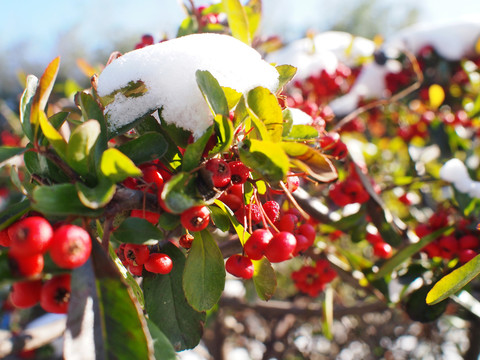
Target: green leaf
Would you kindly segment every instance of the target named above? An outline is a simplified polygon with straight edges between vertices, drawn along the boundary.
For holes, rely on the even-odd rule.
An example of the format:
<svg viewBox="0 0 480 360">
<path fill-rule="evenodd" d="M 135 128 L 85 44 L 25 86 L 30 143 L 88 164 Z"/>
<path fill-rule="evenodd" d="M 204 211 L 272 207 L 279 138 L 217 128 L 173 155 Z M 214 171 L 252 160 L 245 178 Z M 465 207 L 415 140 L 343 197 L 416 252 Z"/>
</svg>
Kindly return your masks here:
<svg viewBox="0 0 480 360">
<path fill-rule="evenodd" d="M 163 212 L 160 217 L 159 220 L 158 225 L 160 228 L 168 231 L 176 229 L 180 224 L 180 219 L 179 215 L 166 212 Z"/>
<path fill-rule="evenodd" d="M 282 110 L 275 95 L 267 89 L 263 87 L 257 87 L 248 92 L 247 97 L 247 109 L 251 117 L 264 123 L 271 141 L 280 141 L 282 136 L 283 128 L 283 117 Z"/>
<path fill-rule="evenodd" d="M 409 295 L 404 305 L 406 311 L 410 318 L 415 321 L 424 322 L 422 323 L 430 322 L 436 320 L 444 313 L 446 309 L 449 301 L 437 302 L 432 306 L 427 305 L 426 298 L 428 298 L 427 292 L 428 294 L 433 285 L 428 285 L 420 288 Z"/>
<path fill-rule="evenodd" d="M 83 92 L 79 94 L 78 98 L 79 105 L 81 109 L 83 117 L 85 121 L 93 119 L 98 121 L 100 125 L 101 130 L 96 143 L 95 148 L 94 157 L 95 169 L 99 166 L 101 157 L 103 153 L 108 147 L 108 133 L 105 119 L 103 114 L 103 110 L 98 103 L 91 94 Z"/>
<path fill-rule="evenodd" d="M 420 239 L 418 242 L 411 244 L 396 252 L 395 255 L 386 261 L 379 270 L 378 272 L 373 275 L 373 279 L 379 279 L 387 275 L 392 273 L 396 268 L 409 259 L 415 254 L 430 243 L 453 228 L 454 227 L 450 226 L 439 229 Z"/>
<path fill-rule="evenodd" d="M 194 239 L 186 261 L 183 279 L 183 287 L 187 301 L 193 308 L 199 311 L 203 311 L 211 309 L 218 301 L 224 289 L 225 281 L 225 268 L 222 254 L 216 243 L 208 231 L 203 231 L 194 233 Z"/>
<path fill-rule="evenodd" d="M 118 183 L 124 181 L 128 177 L 134 177 L 141 176 L 142 172 L 139 168 L 135 166 L 134 162 L 125 155 L 119 150 L 114 148 L 111 148 L 104 151 L 100 161 L 100 173 L 109 180 L 114 183 Z"/>
<path fill-rule="evenodd" d="M 246 139 L 238 148 L 241 161 L 247 166 L 253 170 L 261 174 L 263 178 L 269 182 L 277 182 L 283 180 L 286 176 L 289 169 L 289 160 L 287 155 L 280 144 L 269 141 L 251 140 Z"/>
<path fill-rule="evenodd" d="M 297 71 L 297 68 L 293 66 L 289 65 L 279 65 L 275 67 L 279 74 L 279 89 L 282 89 L 286 84 L 292 80 L 295 75 Z"/>
<path fill-rule="evenodd" d="M 197 31 L 197 27 L 193 16 L 187 16 L 181 23 L 178 29 L 176 37 L 180 37 L 191 34 L 195 33 Z"/>
<path fill-rule="evenodd" d="M 194 348 L 199 342 L 202 335 L 205 318 L 205 313 L 196 311 L 190 306 L 186 300 L 182 286 L 182 280 L 185 264 L 185 257 L 181 251 L 174 245 L 169 243 L 161 251 L 170 256 L 173 262 L 173 270 L 167 275 L 144 276 L 142 285 L 144 290 L 145 300 L 145 308 L 150 320 L 164 333 L 177 351 Z"/>
<path fill-rule="evenodd" d="M 220 153 L 228 150 L 232 144 L 234 135 L 234 131 L 232 123 L 229 118 L 222 115 L 216 115 L 214 119 L 214 126 L 216 137 L 217 142 L 214 148 L 209 151 L 209 155 Z"/>
<path fill-rule="evenodd" d="M 28 149 L 21 147 L 0 146 L 0 166 L 4 165 L 3 163 L 13 157 L 23 153 Z"/>
<path fill-rule="evenodd" d="M 184 172 L 180 172 L 172 177 L 165 185 L 161 195 L 161 197 L 167 207 L 174 213 L 178 214 L 194 206 L 202 203 L 202 199 L 197 196 L 197 191 L 195 179 L 196 179 L 196 174 L 192 174 Z"/>
<path fill-rule="evenodd" d="M 152 338 L 154 342 L 154 349 L 155 359 L 160 360 L 177 360 L 177 355 L 174 349 L 167 336 L 159 329 L 155 323 L 147 318 L 147 324 Z"/>
<path fill-rule="evenodd" d="M 239 0 L 221 0 L 224 7 L 224 10 L 227 15 L 228 23 L 233 36 L 236 38 L 249 45 L 251 44 L 251 38 L 249 29 L 248 20 L 244 9 Z"/>
<path fill-rule="evenodd" d="M 243 246 L 248 239 L 250 235 L 245 229 L 238 221 L 235 216 L 232 210 L 227 207 L 224 203 L 217 199 L 216 201 L 215 199 L 215 205 L 217 205 L 228 217 L 238 236 L 239 240 Z"/>
<path fill-rule="evenodd" d="M 205 147 L 213 133 L 214 127 L 210 126 L 201 137 L 194 142 L 188 145 L 186 148 L 183 156 L 182 171 L 189 172 L 198 167 L 200 163 Z"/>
<path fill-rule="evenodd" d="M 65 159 L 67 148 L 67 143 L 62 136 L 49 121 L 46 116 L 45 112 L 42 109 L 38 114 L 38 120 L 43 133 L 53 147 L 57 153 L 61 158 Z"/>
<path fill-rule="evenodd" d="M 118 147 L 121 152 L 127 156 L 136 164 L 140 164 L 161 158 L 166 154 L 169 146 L 163 134 L 152 132 L 147 132 L 136 138 L 125 143 Z"/>
<path fill-rule="evenodd" d="M 102 213 L 101 209 L 96 210 L 88 208 L 82 203 L 78 197 L 77 190 L 74 184 L 67 183 L 48 186 L 38 186 L 33 192 L 33 197 L 32 208 L 35 210 L 47 215 L 53 215 L 64 216 L 68 215 L 85 216 L 90 216 L 94 217 L 99 215 Z"/>
<path fill-rule="evenodd" d="M 289 135 L 284 136 L 285 139 L 294 140 L 305 140 L 318 138 L 319 135 L 318 130 L 313 127 L 309 125 L 293 125 L 290 130 L 288 134 Z"/>
<path fill-rule="evenodd" d="M 254 271 L 253 280 L 256 291 L 260 299 L 267 301 L 272 297 L 274 293 L 277 286 L 277 281 L 275 271 L 272 266 L 270 262 L 264 257 L 260 260 L 256 261 L 252 261 L 254 265 Z"/>
<path fill-rule="evenodd" d="M 110 202 L 113 197 L 115 193 L 116 188 L 116 184 L 112 183 L 106 179 L 102 179 L 93 189 L 78 181 L 75 185 L 77 190 L 78 197 L 82 204 L 89 208 L 94 209 L 98 209 L 104 206 Z"/>
<path fill-rule="evenodd" d="M 222 88 L 219 84 L 217 80 L 209 71 L 205 70 L 197 70 L 195 74 L 197 84 L 209 107 L 213 115 L 220 114 L 228 118 L 229 114 L 229 110 L 228 103 Z"/>
<path fill-rule="evenodd" d="M 71 134 L 66 151 L 66 162 L 77 172 L 84 177 L 95 170 L 95 165 L 93 162 L 93 151 L 97 140 L 101 132 L 101 126 L 97 120 L 92 119 L 85 122 L 76 128 Z"/>
<path fill-rule="evenodd" d="M 117 240 L 121 242 L 128 243 L 134 243 L 141 244 L 149 242 L 162 240 L 164 237 L 163 232 L 146 220 L 142 218 L 133 217 L 129 217 L 122 222 L 114 232 L 113 234 Z"/>
<path fill-rule="evenodd" d="M 33 75 L 28 75 L 26 79 L 26 86 L 24 91 L 20 100 L 20 107 L 19 114 L 22 127 L 24 133 L 31 142 L 33 139 L 33 132 L 30 121 L 30 117 L 31 107 L 34 99 L 35 93 L 39 84 L 38 78 Z"/>
<path fill-rule="evenodd" d="M 287 155 L 294 159 L 292 163 L 296 165 L 299 169 L 306 172 L 306 173 L 317 181 L 322 182 L 330 182 L 335 180 L 339 177 L 337 171 L 333 164 L 327 157 L 317 150 L 303 143 L 287 142 L 282 142 L 281 145 Z"/>
<path fill-rule="evenodd" d="M 438 281 L 428 293 L 426 299 L 427 305 L 433 305 L 438 303 L 461 290 L 462 288 L 480 274 L 480 255 L 477 256 L 465 264 L 448 274 Z"/>
<path fill-rule="evenodd" d="M 231 225 L 229 217 L 223 210 L 216 206 L 211 206 L 209 207 L 211 218 L 216 228 L 220 229 L 222 231 L 227 231 L 230 229 L 230 225 Z"/>
<path fill-rule="evenodd" d="M 32 151 L 26 151 L 24 157 L 25 165 L 30 174 L 34 174 L 39 175 L 45 177 L 54 182 L 59 183 L 69 182 L 70 180 L 66 175 L 55 163 L 48 159 L 44 156 L 36 153 Z"/>
<path fill-rule="evenodd" d="M 122 276 L 112 261 L 101 247 L 99 241 L 93 241 L 92 256 L 94 270 L 96 282 L 96 290 L 98 294 L 99 304 L 101 310 L 103 330 L 101 335 L 103 338 L 103 345 L 107 354 L 106 358 L 124 360 L 137 358 L 142 359 L 154 360 L 153 351 L 153 345 L 142 309 L 131 289 L 124 282 Z"/>
<path fill-rule="evenodd" d="M 31 204 L 29 200 L 25 199 L 20 202 L 16 202 L 9 205 L 7 208 L 0 212 L 0 231 L 6 228 L 26 213 L 31 209 Z"/>
</svg>

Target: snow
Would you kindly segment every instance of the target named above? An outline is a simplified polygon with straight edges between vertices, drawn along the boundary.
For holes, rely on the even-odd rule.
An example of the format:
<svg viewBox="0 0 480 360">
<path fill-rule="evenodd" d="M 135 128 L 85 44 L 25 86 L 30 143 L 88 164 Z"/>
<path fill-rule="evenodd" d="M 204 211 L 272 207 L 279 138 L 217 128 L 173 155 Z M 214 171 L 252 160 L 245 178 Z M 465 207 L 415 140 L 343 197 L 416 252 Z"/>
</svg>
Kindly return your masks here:
<svg viewBox="0 0 480 360">
<path fill-rule="evenodd" d="M 287 112 L 288 111 L 289 111 L 292 118 L 292 121 L 293 125 L 312 125 L 313 121 L 312 117 L 303 111 L 299 109 L 295 108 L 288 108 Z"/>
<path fill-rule="evenodd" d="M 463 58 L 476 55 L 475 48 L 480 35 L 480 16 L 464 18 L 441 23 L 424 23 L 411 26 L 400 31 L 382 44 L 381 50 L 390 56 L 396 56 L 401 52 L 407 50 L 416 55 L 423 46 L 432 45 L 441 57 L 451 61 L 459 60 Z M 349 93 L 334 100 L 329 105 L 336 114 L 342 116 L 354 111 L 358 106 L 359 100 L 363 98 L 385 98 L 385 84 L 383 80 L 387 72 L 398 72 L 398 62 L 390 60 L 383 66 L 371 62 L 365 65 Z"/>
<path fill-rule="evenodd" d="M 120 92 L 116 93 L 113 101 L 105 107 L 109 129 L 114 130 L 129 124 L 144 115 L 162 107 L 161 114 L 166 123 L 176 125 L 192 132 L 196 139 L 213 123 L 213 116 L 197 84 L 195 74 L 197 70 L 208 70 L 218 81 L 221 86 L 233 88 L 242 94 L 258 86 L 262 86 L 272 91 L 277 91 L 279 74 L 274 67 L 263 60 L 257 51 L 240 41 L 228 35 L 212 34 L 193 34 L 142 48 L 125 54 L 109 64 L 99 76 L 97 90 L 100 97 L 105 97 L 126 86 L 131 82 L 143 81 L 148 92 L 140 96 L 126 96 Z"/>
<path fill-rule="evenodd" d="M 447 161 L 442 167 L 439 174 L 441 179 L 448 182 L 451 182 L 454 187 L 460 192 L 465 193 L 472 197 L 476 198 L 480 198 L 480 182 L 472 180 L 469 175 L 467 168 L 463 162 L 458 159 L 454 158 Z"/>
<path fill-rule="evenodd" d="M 266 56 L 266 60 L 272 63 L 293 65 L 297 68 L 296 79 L 302 80 L 306 78 L 310 75 L 324 69 L 330 74 L 334 74 L 339 62 L 352 67 L 359 65 L 362 58 L 372 55 L 375 47 L 374 43 L 370 40 L 361 37 L 357 37 L 345 32 L 333 31 L 321 33 L 312 38 L 305 38 L 297 40 L 278 50 L 271 53 Z"/>
</svg>

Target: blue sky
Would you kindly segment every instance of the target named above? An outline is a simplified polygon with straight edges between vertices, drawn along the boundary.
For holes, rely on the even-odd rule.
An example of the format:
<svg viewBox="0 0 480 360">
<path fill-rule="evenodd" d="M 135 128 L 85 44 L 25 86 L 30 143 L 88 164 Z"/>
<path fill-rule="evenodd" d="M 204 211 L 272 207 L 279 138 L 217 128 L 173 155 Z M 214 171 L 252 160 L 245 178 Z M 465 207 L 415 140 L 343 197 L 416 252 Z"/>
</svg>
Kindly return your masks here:
<svg viewBox="0 0 480 360">
<path fill-rule="evenodd" d="M 25 62 L 25 58 L 44 67 L 53 57 L 81 51 L 91 53 L 103 49 L 109 52 L 114 50 L 112 43 L 128 38 L 133 42 L 144 33 L 151 33 L 158 37 L 165 33 L 172 37 L 184 15 L 180 4 L 182 0 L 46 0 L 0 0 L 2 7 L 0 14 L 0 49 L 4 55 L 8 54 L 8 63 L 13 66 Z M 328 30 L 329 26 L 344 13 L 357 4 L 360 0 L 263 0 L 265 14 L 263 28 L 264 33 L 277 33 L 286 38 L 292 39 L 300 37 L 308 27 L 319 31 Z M 466 14 L 480 13 L 480 0 L 377 0 L 378 4 L 389 6 L 400 14 L 406 9 L 415 6 L 419 8 L 421 21 L 446 20 Z M 73 49 L 68 40 L 73 38 L 72 43 L 80 45 L 83 49 Z M 208 0 L 195 0 L 196 4 L 209 4 Z M 58 47 L 58 39 L 63 37 L 63 42 Z"/>
</svg>

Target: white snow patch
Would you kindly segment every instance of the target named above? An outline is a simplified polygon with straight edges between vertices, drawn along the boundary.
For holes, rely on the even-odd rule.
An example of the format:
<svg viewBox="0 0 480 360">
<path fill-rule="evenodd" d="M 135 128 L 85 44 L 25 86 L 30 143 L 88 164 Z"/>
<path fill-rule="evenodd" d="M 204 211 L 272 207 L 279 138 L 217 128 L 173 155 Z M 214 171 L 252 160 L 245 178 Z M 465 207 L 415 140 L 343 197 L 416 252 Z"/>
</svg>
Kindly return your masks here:
<svg viewBox="0 0 480 360">
<path fill-rule="evenodd" d="M 447 161 L 442 167 L 439 174 L 441 179 L 445 181 L 451 182 L 454 187 L 460 192 L 465 193 L 472 197 L 476 198 L 480 198 L 480 182 L 472 180 L 464 163 L 458 159 L 454 158 Z"/>
<path fill-rule="evenodd" d="M 299 109 L 295 108 L 288 108 L 288 112 L 289 111 L 292 118 L 293 125 L 312 125 L 313 121 L 312 117 L 303 111 Z"/>
<path fill-rule="evenodd" d="M 197 70 L 208 70 L 218 81 L 221 86 L 233 88 L 242 94 L 258 86 L 263 86 L 274 92 L 277 88 L 279 75 L 275 68 L 263 60 L 257 51 L 240 41 L 228 35 L 212 34 L 193 34 L 142 48 L 125 54 L 109 64 L 99 76 L 97 91 L 102 98 L 124 87 L 130 82 L 143 81 L 148 91 L 144 95 L 136 97 L 128 97 L 118 92 L 113 102 L 106 106 L 105 112 L 109 119 L 109 127 L 114 130 L 131 123 L 138 118 L 158 108 L 162 108 L 162 117 L 168 124 L 172 123 L 192 132 L 198 138 L 213 122 L 213 116 L 197 85 L 195 74 Z"/>
<path fill-rule="evenodd" d="M 370 40 L 361 37 L 357 37 L 345 32 L 333 31 L 321 33 L 312 38 L 303 38 L 295 41 L 278 50 L 271 53 L 266 56 L 268 62 L 280 64 L 289 64 L 297 67 L 296 79 L 302 80 L 315 73 L 324 70 L 331 74 L 333 74 L 337 68 L 339 61 L 350 67 L 357 66 L 362 59 L 373 54 L 375 47 L 374 43 Z"/>
</svg>

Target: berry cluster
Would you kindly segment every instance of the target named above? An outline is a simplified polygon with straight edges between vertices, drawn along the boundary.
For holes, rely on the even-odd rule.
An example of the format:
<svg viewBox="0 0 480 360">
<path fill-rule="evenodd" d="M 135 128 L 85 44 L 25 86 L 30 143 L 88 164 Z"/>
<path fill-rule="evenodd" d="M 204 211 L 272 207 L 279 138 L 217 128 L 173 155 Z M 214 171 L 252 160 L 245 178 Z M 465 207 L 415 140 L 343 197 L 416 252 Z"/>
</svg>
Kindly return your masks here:
<svg viewBox="0 0 480 360">
<path fill-rule="evenodd" d="M 28 216 L 16 222 L 0 232 L 0 245 L 8 248 L 8 252 L 12 273 L 16 276 L 30 279 L 15 282 L 12 286 L 11 301 L 16 306 L 22 308 L 31 307 L 39 302 L 43 309 L 49 312 L 63 313 L 67 311 L 70 294 L 70 274 L 57 275 L 45 282 L 38 278 L 44 270 L 44 257 L 47 253 L 55 265 L 62 269 L 69 270 L 76 268 L 84 264 L 90 256 L 92 244 L 89 233 L 81 227 L 71 224 L 55 224 L 54 227 L 44 218 L 40 216 Z"/>
<path fill-rule="evenodd" d="M 326 285 L 335 279 L 337 275 L 336 271 L 330 267 L 330 263 L 326 260 L 321 259 L 317 261 L 315 265 L 304 265 L 299 270 L 295 271 L 290 275 L 297 289 L 302 292 L 314 297 L 318 296 L 319 293 L 324 290 Z"/>
<path fill-rule="evenodd" d="M 170 273 L 173 267 L 173 263 L 170 257 L 165 254 L 151 251 L 147 245 L 130 243 L 123 243 L 117 248 L 116 253 L 124 266 L 129 270 L 132 275 L 139 276 L 141 277 L 144 269 L 149 272 L 157 274 L 166 274 Z"/>
<path fill-rule="evenodd" d="M 386 259 L 390 258 L 392 256 L 393 252 L 391 245 L 384 241 L 384 240 L 381 235 L 377 232 L 373 232 L 367 231 L 366 235 L 366 239 L 372 246 L 374 255 L 381 258 Z"/>
<path fill-rule="evenodd" d="M 474 232 L 468 228 L 468 225 L 464 220 L 453 234 L 440 236 L 422 249 L 430 258 L 439 257 L 448 260 L 458 258 L 459 262 L 463 264 L 474 258 L 478 254 L 480 247 L 480 240 Z M 426 224 L 419 224 L 415 229 L 415 234 L 421 238 L 426 236 L 437 230 L 449 225 L 449 219 L 447 211 L 439 211 L 431 216 Z"/>
<path fill-rule="evenodd" d="M 337 182 L 330 187 L 329 195 L 332 200 L 337 206 L 341 207 L 345 206 L 349 204 L 358 203 L 365 203 L 370 197 L 368 193 L 365 189 L 360 181 L 355 176 L 350 176 L 344 180 Z"/>
</svg>

